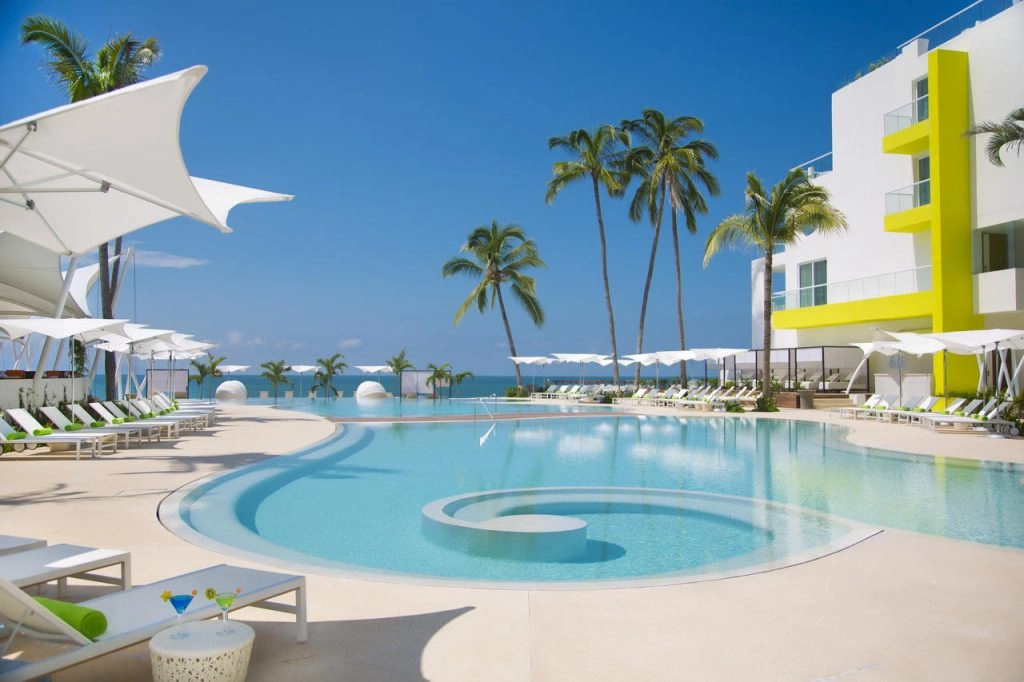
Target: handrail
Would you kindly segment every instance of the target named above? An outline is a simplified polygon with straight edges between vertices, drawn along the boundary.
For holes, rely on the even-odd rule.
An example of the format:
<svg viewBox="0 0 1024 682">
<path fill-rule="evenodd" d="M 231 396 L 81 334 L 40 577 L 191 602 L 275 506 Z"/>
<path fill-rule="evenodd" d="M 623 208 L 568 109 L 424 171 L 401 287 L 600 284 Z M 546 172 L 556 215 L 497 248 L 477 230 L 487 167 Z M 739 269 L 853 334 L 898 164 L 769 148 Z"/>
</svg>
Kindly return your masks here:
<svg viewBox="0 0 1024 682">
<path fill-rule="evenodd" d="M 985 1 L 986 0 L 976 0 L 976 1 L 950 16 L 946 18 L 901 44 L 897 48 L 897 50 L 901 50 L 905 47 L 934 30 L 949 22 Z"/>
</svg>

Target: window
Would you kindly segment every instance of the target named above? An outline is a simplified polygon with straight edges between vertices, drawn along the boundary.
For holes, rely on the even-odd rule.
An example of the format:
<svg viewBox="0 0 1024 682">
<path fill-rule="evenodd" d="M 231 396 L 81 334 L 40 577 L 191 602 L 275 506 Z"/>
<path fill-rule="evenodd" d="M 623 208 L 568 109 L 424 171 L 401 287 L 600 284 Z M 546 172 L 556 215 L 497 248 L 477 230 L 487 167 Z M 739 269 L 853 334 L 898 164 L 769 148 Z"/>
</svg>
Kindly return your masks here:
<svg viewBox="0 0 1024 682">
<path fill-rule="evenodd" d="M 928 79 L 925 77 L 914 83 L 914 112 L 915 122 L 919 122 L 928 119 L 929 112 L 928 109 Z"/>
<path fill-rule="evenodd" d="M 827 304 L 827 267 L 826 260 L 822 260 L 799 265 L 800 289 L 800 307 L 807 307 Z"/>
<path fill-rule="evenodd" d="M 926 155 L 915 160 L 915 173 L 916 177 L 915 190 L 915 206 L 921 206 L 930 204 L 930 156 Z"/>
<path fill-rule="evenodd" d="M 982 243 L 982 272 L 989 272 L 1010 269 L 1009 235 L 1004 233 L 992 233 L 986 232 L 981 235 Z"/>
</svg>

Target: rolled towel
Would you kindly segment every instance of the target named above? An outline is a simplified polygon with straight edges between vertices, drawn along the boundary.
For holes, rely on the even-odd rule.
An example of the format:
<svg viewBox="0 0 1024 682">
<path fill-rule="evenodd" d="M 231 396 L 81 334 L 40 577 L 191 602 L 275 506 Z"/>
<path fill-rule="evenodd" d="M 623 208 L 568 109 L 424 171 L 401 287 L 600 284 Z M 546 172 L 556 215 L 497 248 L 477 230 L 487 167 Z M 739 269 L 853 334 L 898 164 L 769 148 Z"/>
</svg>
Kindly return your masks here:
<svg viewBox="0 0 1024 682">
<path fill-rule="evenodd" d="M 124 418 L 123 419 L 123 423 L 131 423 L 135 421 L 134 417 L 129 416 Z"/>
<path fill-rule="evenodd" d="M 102 612 L 76 604 L 40 597 L 34 597 L 35 600 L 73 628 L 93 641 L 107 630 L 107 619 Z"/>
<path fill-rule="evenodd" d="M 125 419 L 121 418 L 114 418 L 113 420 L 112 418 L 112 423 L 116 425 L 117 424 L 121 424 L 125 423 Z"/>
<path fill-rule="evenodd" d="M 84 425 L 80 423 L 70 423 L 65 426 L 63 430 L 70 432 L 80 430 L 84 428 Z"/>
<path fill-rule="evenodd" d="M 6 440 L 18 440 L 23 439 L 27 437 L 27 432 L 12 432 L 6 435 Z"/>
<path fill-rule="evenodd" d="M 91 428 L 101 428 L 107 425 L 106 424 L 105 422 L 100 420 L 97 420 L 90 423 Z"/>
<path fill-rule="evenodd" d="M 40 428 L 33 431 L 33 436 L 40 436 L 51 435 L 53 432 L 52 428 Z"/>
</svg>

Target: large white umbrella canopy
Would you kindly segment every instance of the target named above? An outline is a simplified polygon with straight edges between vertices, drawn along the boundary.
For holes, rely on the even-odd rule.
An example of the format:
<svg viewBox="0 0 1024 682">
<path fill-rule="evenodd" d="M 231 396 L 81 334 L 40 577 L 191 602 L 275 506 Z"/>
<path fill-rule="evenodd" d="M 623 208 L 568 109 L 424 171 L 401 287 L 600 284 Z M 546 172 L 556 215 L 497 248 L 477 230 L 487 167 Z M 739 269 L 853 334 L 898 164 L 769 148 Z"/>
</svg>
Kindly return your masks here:
<svg viewBox="0 0 1024 682">
<path fill-rule="evenodd" d="M 358 365 L 354 367 L 365 373 L 392 373 L 391 367 L 387 365 Z"/>
<path fill-rule="evenodd" d="M 42 318 L 17 318 L 13 319 L 0 319 L 0 331 L 12 340 L 36 333 L 55 339 L 65 339 L 96 330 L 104 329 L 118 333 L 124 330 L 125 320 L 97 319 L 90 318 L 82 319 Z"/>
<path fill-rule="evenodd" d="M 536 366 L 541 365 L 541 366 L 557 362 L 553 358 L 545 356 L 508 356 L 510 360 L 517 364 L 526 364 L 531 365 L 531 386 L 536 386 L 535 378 Z"/>
<path fill-rule="evenodd" d="M 601 354 L 573 353 L 553 353 L 551 354 L 558 362 L 567 363 L 573 363 L 578 362 L 580 365 L 580 380 L 582 385 L 584 379 L 583 364 L 592 362 L 597 363 L 608 356 Z"/>
<path fill-rule="evenodd" d="M 229 374 L 234 373 L 243 372 L 249 369 L 251 367 L 248 365 L 218 365 L 217 369 L 223 373 L 227 373 Z"/>
<path fill-rule="evenodd" d="M 240 202 L 287 200 L 292 197 L 190 177 L 182 158 L 178 136 L 182 110 L 189 95 L 208 69 L 197 66 L 64 106 L 0 126 L 0 223 L 5 231 L 59 254 L 81 254 L 136 229 L 176 216 L 184 215 L 228 233 L 226 219 L 229 208 Z"/>
<path fill-rule="evenodd" d="M 0 232 L 0 318 L 28 316 L 55 316 L 57 304 L 64 283 L 64 275 L 61 270 L 60 257 L 56 254 L 7 232 Z M 93 273 L 82 268 L 74 276 L 83 280 L 80 284 L 72 286 L 72 297 L 68 299 L 60 316 L 81 318 L 90 316 L 83 295 Z"/>
<path fill-rule="evenodd" d="M 302 396 L 302 379 L 301 375 L 305 373 L 317 370 L 319 366 L 317 365 L 291 365 L 291 370 L 299 374 L 299 395 Z"/>
</svg>

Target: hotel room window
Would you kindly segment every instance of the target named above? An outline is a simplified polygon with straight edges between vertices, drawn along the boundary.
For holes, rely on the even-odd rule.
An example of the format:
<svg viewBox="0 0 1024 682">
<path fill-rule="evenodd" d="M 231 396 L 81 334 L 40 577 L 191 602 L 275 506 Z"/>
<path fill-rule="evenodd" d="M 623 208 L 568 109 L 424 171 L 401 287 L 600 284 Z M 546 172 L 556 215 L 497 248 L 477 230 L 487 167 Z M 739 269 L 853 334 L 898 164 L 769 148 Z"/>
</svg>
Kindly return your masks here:
<svg viewBox="0 0 1024 682">
<path fill-rule="evenodd" d="M 926 155 L 915 159 L 915 174 L 916 178 L 915 189 L 915 207 L 922 206 L 930 204 L 930 156 Z"/>
<path fill-rule="evenodd" d="M 827 265 L 826 260 L 820 260 L 799 265 L 800 289 L 800 307 L 806 307 L 827 304 Z"/>
</svg>

